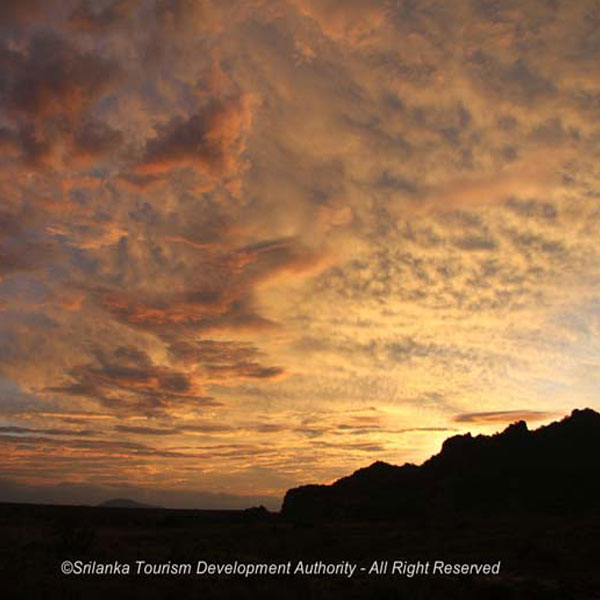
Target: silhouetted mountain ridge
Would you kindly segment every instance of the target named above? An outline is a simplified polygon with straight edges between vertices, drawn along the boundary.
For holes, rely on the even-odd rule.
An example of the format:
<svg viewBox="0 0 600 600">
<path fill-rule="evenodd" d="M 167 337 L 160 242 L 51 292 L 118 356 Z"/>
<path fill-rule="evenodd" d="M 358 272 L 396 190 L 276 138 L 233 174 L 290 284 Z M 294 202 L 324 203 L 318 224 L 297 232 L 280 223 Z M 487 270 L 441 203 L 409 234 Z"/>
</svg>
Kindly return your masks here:
<svg viewBox="0 0 600 600">
<path fill-rule="evenodd" d="M 451 437 L 443 443 L 441 451 L 419 466 L 408 464 L 397 466 L 379 461 L 329 485 L 310 485 L 288 490 L 281 510 L 286 517 L 317 519 L 371 519 L 452 511 L 478 511 L 545 510 L 560 511 L 600 509 L 600 414 L 590 409 L 574 410 L 562 420 L 530 431 L 523 420 L 512 424 L 503 431 L 492 436 L 464 434 Z"/>
</svg>

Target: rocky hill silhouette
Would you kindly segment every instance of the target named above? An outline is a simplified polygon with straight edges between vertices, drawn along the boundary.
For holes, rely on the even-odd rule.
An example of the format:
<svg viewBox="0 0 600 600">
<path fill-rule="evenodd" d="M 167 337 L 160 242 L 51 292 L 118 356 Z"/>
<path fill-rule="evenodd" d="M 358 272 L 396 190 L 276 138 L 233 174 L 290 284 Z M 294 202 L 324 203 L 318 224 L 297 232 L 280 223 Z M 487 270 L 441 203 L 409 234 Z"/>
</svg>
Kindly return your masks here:
<svg viewBox="0 0 600 600">
<path fill-rule="evenodd" d="M 439 454 L 433 456 L 420 466 L 409 464 L 398 466 L 377 462 L 329 485 L 305 485 L 286 492 L 282 508 L 282 516 L 294 520 L 372 520 L 417 516 L 438 516 L 452 512 L 495 512 L 549 511 L 563 513 L 600 509 L 600 414 L 590 409 L 573 410 L 570 416 L 530 432 L 524 420 L 513 424 L 500 433 L 491 436 L 466 434 L 452 437 L 445 441 Z"/>
</svg>

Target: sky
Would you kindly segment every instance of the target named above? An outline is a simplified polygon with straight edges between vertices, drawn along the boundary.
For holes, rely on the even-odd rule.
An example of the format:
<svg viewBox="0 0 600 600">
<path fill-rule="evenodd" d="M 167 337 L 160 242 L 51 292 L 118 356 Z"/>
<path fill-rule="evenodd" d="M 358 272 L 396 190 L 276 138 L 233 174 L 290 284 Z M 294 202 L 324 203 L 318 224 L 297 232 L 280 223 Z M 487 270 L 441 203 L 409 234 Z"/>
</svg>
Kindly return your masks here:
<svg viewBox="0 0 600 600">
<path fill-rule="evenodd" d="M 467 432 L 491 434 L 522 418 L 533 428 L 583 407 L 600 408 L 600 2 L 594 0 L 84 0 L 2 0 L 0 12 L 0 500 L 91 504 L 117 495 L 171 507 L 241 507 L 261 503 L 276 509 L 287 488 L 308 483 L 327 483 L 378 460 L 418 464 L 437 452 L 446 437 Z"/>
</svg>

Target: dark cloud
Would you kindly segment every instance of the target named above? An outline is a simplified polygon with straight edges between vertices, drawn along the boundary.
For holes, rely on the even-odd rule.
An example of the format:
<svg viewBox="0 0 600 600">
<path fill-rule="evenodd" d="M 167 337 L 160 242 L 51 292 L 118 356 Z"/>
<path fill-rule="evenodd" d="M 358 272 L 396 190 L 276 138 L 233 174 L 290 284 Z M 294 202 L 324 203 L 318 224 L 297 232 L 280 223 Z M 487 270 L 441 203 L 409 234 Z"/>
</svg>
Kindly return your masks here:
<svg viewBox="0 0 600 600">
<path fill-rule="evenodd" d="M 83 436 L 85 437 L 99 434 L 96 431 L 87 429 L 82 430 L 53 428 L 46 429 L 40 428 L 31 428 L 15 426 L 5 426 L 0 428 L 0 434 L 16 434 L 35 433 L 45 435 L 70 436 Z"/>
<path fill-rule="evenodd" d="M 85 453 L 89 451 L 102 451 L 107 459 L 111 454 L 120 455 L 126 454 L 131 456 L 173 458 L 195 458 L 198 454 L 169 450 L 158 449 L 147 445 L 125 441 L 96 439 L 92 440 L 68 439 L 63 438 L 59 439 L 34 435 L 16 435 L 0 434 L 0 444 L 25 448 L 47 449 L 58 448 L 62 450 L 68 449 L 73 452 Z"/>
<path fill-rule="evenodd" d="M 259 379 L 272 379 L 284 374 L 284 369 L 277 367 L 264 367 L 256 363 L 237 363 L 229 365 L 208 365 L 206 368 L 208 373 L 223 378 L 229 377 Z"/>
<path fill-rule="evenodd" d="M 475 52 L 468 57 L 467 67 L 472 73 L 474 82 L 485 87 L 487 92 L 492 92 L 499 97 L 520 104 L 530 105 L 536 102 L 544 101 L 555 95 L 557 91 L 554 82 L 540 73 L 522 57 L 517 58 L 512 64 L 503 64 L 498 57 L 480 49 Z"/>
<path fill-rule="evenodd" d="M 101 124 L 86 116 L 103 94 L 109 91 L 119 76 L 120 70 L 116 62 L 90 51 L 81 50 L 70 40 L 49 31 L 35 35 L 29 39 L 24 52 L 17 52 L 5 45 L 0 47 L 0 64 L 3 68 L 4 78 L 0 92 L 0 108 L 6 116 L 10 116 L 13 125 L 10 130 L 4 130 L 2 136 L 17 152 L 17 158 L 29 166 L 55 166 L 58 158 L 66 149 L 70 150 L 71 158 L 95 157 L 114 150 L 120 141 L 120 134 L 105 124 Z"/>
<path fill-rule="evenodd" d="M 482 251 L 491 251 L 497 248 L 497 242 L 493 238 L 480 236 L 470 235 L 456 240 L 454 243 L 456 247 L 463 250 Z"/>
<path fill-rule="evenodd" d="M 3 104 L 10 110 L 31 118 L 61 115 L 71 118 L 87 107 L 103 93 L 119 72 L 118 65 L 95 54 L 81 51 L 69 41 L 53 34 L 48 33 L 32 38 L 27 51 L 24 55 L 4 49 L 2 57 L 7 76 L 4 86 L 4 94 Z"/>
<path fill-rule="evenodd" d="M 375 452 L 382 452 L 386 450 L 385 446 L 381 444 L 366 442 L 344 443 L 340 443 L 320 441 L 312 441 L 311 443 L 314 447 L 323 448 L 333 448 L 340 447 L 348 451 Z"/>
<path fill-rule="evenodd" d="M 142 173 L 152 173 L 161 172 L 176 167 L 195 167 L 210 177 L 221 177 L 235 174 L 241 167 L 240 156 L 244 149 L 244 139 L 250 125 L 251 117 L 249 99 L 236 98 L 228 100 L 211 102 L 198 113 L 186 119 L 174 117 L 167 125 L 157 127 L 157 135 L 147 141 L 143 159 L 137 169 Z"/>
<path fill-rule="evenodd" d="M 42 14 L 42 10 L 44 3 L 42 0 L 3 0 L 0 6 L 0 26 L 14 25 L 20 22 L 25 22 L 40 16 Z"/>
<path fill-rule="evenodd" d="M 59 258 L 62 254 L 56 240 L 47 235 L 47 214 L 44 209 L 44 201 L 37 192 L 32 192 L 25 203 L 20 201 L 4 188 L 4 206 L 0 210 L 0 281 L 3 274 L 19 271 L 42 271 L 46 266 Z M 39 281 L 35 285 L 40 288 L 44 287 L 43 282 Z"/>
<path fill-rule="evenodd" d="M 275 327 L 275 323 L 259 315 L 254 308 L 249 290 L 243 286 L 238 289 L 234 287 L 239 281 L 232 279 L 230 288 L 213 291 L 201 290 L 197 292 L 187 292 L 156 299 L 145 299 L 115 291 L 94 291 L 93 294 L 101 306 L 109 312 L 117 319 L 132 326 L 170 336 L 178 329 L 197 332 L 230 329 L 266 330 Z"/>
<path fill-rule="evenodd" d="M 546 221 L 555 221 L 558 216 L 558 210 L 555 204 L 547 201 L 542 201 L 534 199 L 520 199 L 515 197 L 507 198 L 506 205 L 508 208 L 521 216 L 531 218 L 540 219 Z"/>
<path fill-rule="evenodd" d="M 261 433 L 277 433 L 288 430 L 288 426 L 284 424 L 265 423 L 263 424 L 258 424 L 253 426 L 247 429 Z"/>
<path fill-rule="evenodd" d="M 216 433 L 223 433 L 235 431 L 251 431 L 263 433 L 275 433 L 283 431 L 287 429 L 285 425 L 271 424 L 259 424 L 234 428 L 226 424 L 214 423 L 204 423 L 202 424 L 184 424 L 169 428 L 138 426 L 117 425 L 114 427 L 115 431 L 140 435 L 159 436 L 180 434 L 188 432 L 193 433 L 211 434 Z"/>
<path fill-rule="evenodd" d="M 201 2 L 197 2 L 193 0 L 157 0 L 154 4 L 154 14 L 157 20 L 162 25 L 164 32 L 190 33 L 199 26 L 199 22 L 206 21 L 199 27 L 203 26 L 209 28 L 215 24 L 211 22 L 210 16 L 215 17 L 211 12 L 209 3 Z"/>
<path fill-rule="evenodd" d="M 141 0 L 115 0 L 106 6 L 102 6 L 89 0 L 83 0 L 73 11 L 70 16 L 68 21 L 70 26 L 75 29 L 84 31 L 97 33 L 107 29 L 117 27 L 127 19 L 133 18 L 136 10 L 140 4 Z"/>
<path fill-rule="evenodd" d="M 260 353 L 256 347 L 249 344 L 229 341 L 199 340 L 193 343 L 181 341 L 177 341 L 169 345 L 170 352 L 186 363 L 230 364 L 242 363 L 255 359 Z"/>
<path fill-rule="evenodd" d="M 401 429 L 397 430 L 398 433 L 421 432 L 436 432 L 457 431 L 453 428 L 439 427 L 415 427 L 413 428 L 409 428 Z"/>
<path fill-rule="evenodd" d="M 176 434 L 180 432 L 180 430 L 176 428 L 167 429 L 163 428 L 157 428 L 138 426 L 133 426 L 117 425 L 113 428 L 117 431 L 124 433 L 130 433 L 138 435 L 146 435 L 155 436 L 172 435 Z"/>
<path fill-rule="evenodd" d="M 187 424 L 179 426 L 179 430 L 183 432 L 204 433 L 218 433 L 231 431 L 233 427 L 229 425 L 221 423 L 205 423 L 203 424 Z"/>
<path fill-rule="evenodd" d="M 388 343 L 386 347 L 390 360 L 397 362 L 409 361 L 415 358 L 423 358 L 435 356 L 441 360 L 445 357 L 461 360 L 476 360 L 474 353 L 465 348 L 440 345 L 433 342 L 423 343 L 411 338 L 407 338 L 401 341 Z"/>
<path fill-rule="evenodd" d="M 129 347 L 119 347 L 110 354 L 98 351 L 96 355 L 97 362 L 78 366 L 70 371 L 71 383 L 50 388 L 46 391 L 56 394 L 87 397 L 97 401 L 107 407 L 117 410 L 138 412 L 147 414 L 164 411 L 176 404 L 200 407 L 216 406 L 220 404 L 211 397 L 199 394 L 198 386 L 191 375 L 178 371 L 166 366 L 155 365 L 143 351 Z"/>
<path fill-rule="evenodd" d="M 0 211 L 0 279 L 8 274 L 20 271 L 30 271 L 40 267 L 51 258 L 55 247 L 53 243 L 44 236 L 37 226 L 35 215 L 27 208 L 22 208 L 17 212 Z"/>
<path fill-rule="evenodd" d="M 556 260 L 561 259 L 567 260 L 569 256 L 565 242 L 561 239 L 553 239 L 546 236 L 548 235 L 521 229 L 522 230 L 512 229 L 507 232 L 515 248 L 527 256 L 543 254 L 550 255 Z"/>
<path fill-rule="evenodd" d="M 378 432 L 382 430 L 382 426 L 375 424 L 366 424 L 362 425 L 354 424 L 341 424 L 337 426 L 338 432 L 350 432 L 348 433 L 359 435 L 367 433 Z"/>
<path fill-rule="evenodd" d="M 122 133 L 112 128 L 107 124 L 99 121 L 90 119 L 76 132 L 73 142 L 73 155 L 79 160 L 83 159 L 90 160 L 97 159 L 109 155 L 120 147 L 123 141 L 123 137 Z"/>
<path fill-rule="evenodd" d="M 427 427 L 391 428 L 376 424 L 366 424 L 362 425 L 358 424 L 342 424 L 337 426 L 337 433 L 341 434 L 360 435 L 368 435 L 372 433 L 398 435 L 409 433 L 422 432 L 449 432 L 456 431 L 456 429 L 445 427 Z"/>
<path fill-rule="evenodd" d="M 306 437 L 311 438 L 320 437 L 324 435 L 328 432 L 328 428 L 322 427 L 323 428 L 316 427 L 304 426 L 295 429 L 295 432 Z"/>
<path fill-rule="evenodd" d="M 543 421 L 555 417 L 557 413 L 543 411 L 521 410 L 511 410 L 509 411 L 497 411 L 473 413 L 464 413 L 456 415 L 453 420 L 454 422 L 461 423 L 498 424 L 515 422 L 520 420 L 529 421 Z"/>
<path fill-rule="evenodd" d="M 276 328 L 277 324 L 261 315 L 255 306 L 255 299 L 257 287 L 280 277 L 309 274 L 319 270 L 324 264 L 324 258 L 320 253 L 310 250 L 296 238 L 284 238 L 272 239 L 231 250 L 227 248 L 210 248 L 212 231 L 208 228 L 209 239 L 202 244 L 186 238 L 169 236 L 169 240 L 186 244 L 194 254 L 191 259 L 194 269 L 190 271 L 190 280 L 183 291 L 169 293 L 168 288 L 156 295 L 127 293 L 120 290 L 96 288 L 90 292 L 98 304 L 119 320 L 133 326 L 161 334 L 166 338 L 176 337 L 176 329 L 201 332 L 220 330 L 251 330 L 262 331 Z M 258 369 L 254 364 L 245 368 L 247 375 L 258 377 L 269 377 L 271 372 Z M 125 243 L 122 248 L 129 253 Z"/>
<path fill-rule="evenodd" d="M 283 272 L 299 274 L 319 267 L 323 260 L 321 255 L 303 245 L 299 239 L 291 238 L 280 238 L 267 240 L 241 248 L 235 251 L 234 255 L 236 263 L 243 268 L 243 279 L 254 284 L 263 282 Z"/>
</svg>

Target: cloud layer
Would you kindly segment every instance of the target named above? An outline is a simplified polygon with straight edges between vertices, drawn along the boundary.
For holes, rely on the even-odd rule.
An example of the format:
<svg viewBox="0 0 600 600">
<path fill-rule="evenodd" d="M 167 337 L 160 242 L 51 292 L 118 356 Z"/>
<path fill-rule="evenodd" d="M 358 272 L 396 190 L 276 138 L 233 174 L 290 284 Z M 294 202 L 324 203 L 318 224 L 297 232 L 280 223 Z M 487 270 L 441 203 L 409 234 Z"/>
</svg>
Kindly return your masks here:
<svg viewBox="0 0 600 600">
<path fill-rule="evenodd" d="M 452 430 L 497 428 L 514 419 L 547 420 L 581 406 L 598 407 L 600 307 L 598 124 L 600 89 L 597 1 L 422 2 L 299 0 L 248 1 L 126 0 L 43 2 L 29 0 L 0 6 L 0 198 L 0 440 L 9 456 L 1 473 L 11 489 L 43 499 L 57 482 L 121 490 L 125 482 L 160 505 L 158 489 L 177 488 L 186 493 L 273 497 L 292 485 L 333 478 L 378 459 L 400 462 L 425 460 Z"/>
</svg>

